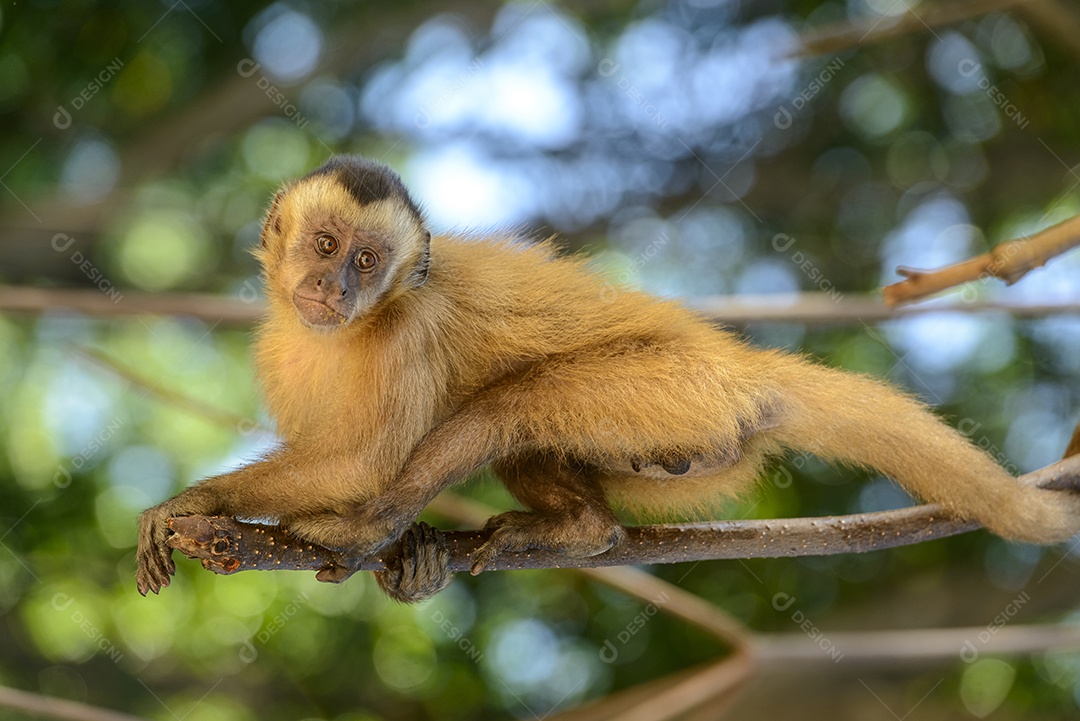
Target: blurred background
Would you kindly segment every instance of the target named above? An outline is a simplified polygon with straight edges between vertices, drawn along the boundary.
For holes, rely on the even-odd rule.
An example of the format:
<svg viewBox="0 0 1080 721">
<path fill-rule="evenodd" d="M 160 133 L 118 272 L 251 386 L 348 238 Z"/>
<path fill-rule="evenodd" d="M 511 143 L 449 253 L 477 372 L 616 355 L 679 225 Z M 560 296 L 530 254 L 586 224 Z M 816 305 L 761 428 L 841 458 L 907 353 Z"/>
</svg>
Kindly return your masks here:
<svg viewBox="0 0 1080 721">
<path fill-rule="evenodd" d="M 399 719 L 552 718 L 574 707 L 728 656 L 731 646 L 665 609 L 672 594 L 629 593 L 570 570 L 503 572 L 464 578 L 420 608 L 389 603 L 365 573 L 336 588 L 318 584 L 311 573 L 249 573 L 219 578 L 180 558 L 177 579 L 159 598 L 137 596 L 133 559 L 137 513 L 201 477 L 237 466 L 275 443 L 252 373 L 247 346 L 261 291 L 252 249 L 272 190 L 338 152 L 361 153 L 399 170 L 438 232 L 513 227 L 536 236 L 558 233 L 567 251 L 585 252 L 616 282 L 712 307 L 726 295 L 775 312 L 796 297 L 839 309 L 896 280 L 896 265 L 935 268 L 1059 222 L 1080 211 L 1080 7 L 1063 0 L 674 0 L 490 3 L 104 2 L 25 1 L 0 8 L 0 621 L 0 719 L 38 718 L 13 701 L 12 689 L 79 702 L 68 719 L 95 706 L 151 719 Z M 1010 656 L 978 652 L 1000 628 L 1076 623 L 1080 569 L 1072 549 L 1014 545 L 982 533 L 861 556 L 713 562 L 646 569 L 766 638 L 811 642 L 807 657 L 760 665 L 727 712 L 734 718 L 1067 719 L 1080 714 L 1080 654 L 1060 648 Z M 931 314 L 825 322 L 732 320 L 758 345 L 810 352 L 830 364 L 887 378 L 921 396 L 1016 474 L 1060 459 L 1076 421 L 1080 378 L 1080 260 L 1064 255 L 1010 288 L 994 280 L 956 290 Z M 834 514 L 898 507 L 910 501 L 885 480 L 794 457 L 726 516 L 748 518 Z M 937 660 L 901 663 L 883 646 L 877 663 L 854 663 L 841 640 L 869 631 L 952 627 L 975 630 Z M 503 510 L 511 501 L 483 475 L 461 493 Z M 719 718 L 723 705 L 709 702 L 693 718 Z M 433 512 L 431 521 L 447 529 L 464 520 Z M 151 313 L 153 298 L 170 300 L 169 313 Z M 974 312 L 990 300 L 1004 310 Z"/>
</svg>

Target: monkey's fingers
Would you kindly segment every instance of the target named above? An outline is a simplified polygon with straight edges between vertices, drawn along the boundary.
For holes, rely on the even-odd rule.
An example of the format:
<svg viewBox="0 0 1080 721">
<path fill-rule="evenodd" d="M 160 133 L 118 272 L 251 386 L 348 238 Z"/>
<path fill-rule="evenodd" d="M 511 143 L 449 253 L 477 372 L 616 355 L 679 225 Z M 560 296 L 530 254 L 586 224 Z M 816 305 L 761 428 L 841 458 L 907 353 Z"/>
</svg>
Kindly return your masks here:
<svg viewBox="0 0 1080 721">
<path fill-rule="evenodd" d="M 157 594 L 161 588 L 168 586 L 175 571 L 175 565 L 172 559 L 172 550 L 166 542 L 171 533 L 165 522 L 164 512 L 156 508 L 144 513 L 140 518 L 139 541 L 137 553 L 138 570 L 137 575 L 137 588 L 144 597 L 149 591 Z"/>
<path fill-rule="evenodd" d="M 171 581 L 171 577 L 175 572 L 175 565 L 171 558 L 171 549 L 153 548 L 149 551 L 140 551 L 138 555 L 139 567 L 137 574 L 137 589 L 141 595 L 146 596 L 148 592 L 159 593 L 160 589 L 169 585 Z"/>
</svg>

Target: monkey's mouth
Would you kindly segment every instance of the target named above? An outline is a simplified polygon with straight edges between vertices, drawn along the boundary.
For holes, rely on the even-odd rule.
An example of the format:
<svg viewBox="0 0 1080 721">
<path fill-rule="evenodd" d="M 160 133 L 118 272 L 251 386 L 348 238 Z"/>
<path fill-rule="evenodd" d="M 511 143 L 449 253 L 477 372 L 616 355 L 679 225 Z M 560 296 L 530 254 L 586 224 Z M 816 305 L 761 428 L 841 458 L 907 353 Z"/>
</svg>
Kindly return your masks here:
<svg viewBox="0 0 1080 721">
<path fill-rule="evenodd" d="M 294 293 L 293 298 L 293 303 L 302 322 L 308 327 L 324 329 L 345 325 L 349 319 L 346 313 L 329 305 L 324 299 L 313 298 Z"/>
</svg>

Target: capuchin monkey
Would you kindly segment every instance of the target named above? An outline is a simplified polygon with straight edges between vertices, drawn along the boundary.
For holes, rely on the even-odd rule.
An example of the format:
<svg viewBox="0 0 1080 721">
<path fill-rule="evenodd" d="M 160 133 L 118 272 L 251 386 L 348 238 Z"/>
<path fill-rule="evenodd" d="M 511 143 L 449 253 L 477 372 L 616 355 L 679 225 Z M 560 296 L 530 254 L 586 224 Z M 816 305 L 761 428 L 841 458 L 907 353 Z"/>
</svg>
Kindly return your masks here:
<svg viewBox="0 0 1080 721">
<path fill-rule="evenodd" d="M 702 511 L 751 487 L 767 459 L 791 449 L 878 471 L 958 517 L 975 520 L 1003 538 L 1038 543 L 1058 542 L 1080 531 L 1080 495 L 1024 485 L 914 399 L 871 378 L 826 368 L 797 355 L 754 348 L 676 302 L 612 287 L 580 257 L 558 257 L 550 243 L 526 244 L 509 235 L 475 239 L 430 235 L 422 214 L 395 172 L 362 157 L 336 157 L 276 193 L 265 219 L 258 256 L 263 267 L 270 314 L 258 330 L 254 357 L 267 403 L 284 443 L 260 461 L 196 484 L 140 516 L 137 589 L 157 593 L 174 574 L 167 519 L 196 514 L 275 519 L 292 534 L 321 546 L 385 558 L 436 495 L 488 464 L 525 508 L 490 518 L 491 539 L 473 556 L 472 573 L 479 573 L 502 552 L 547 549 L 578 557 L 603 553 L 625 536 L 613 506 L 672 515 Z M 449 572 L 402 573 L 400 567 L 379 576 L 380 585 L 397 599 L 418 600 L 444 587 Z M 335 566 L 319 571 L 320 580 L 341 581 L 350 571 Z"/>
</svg>

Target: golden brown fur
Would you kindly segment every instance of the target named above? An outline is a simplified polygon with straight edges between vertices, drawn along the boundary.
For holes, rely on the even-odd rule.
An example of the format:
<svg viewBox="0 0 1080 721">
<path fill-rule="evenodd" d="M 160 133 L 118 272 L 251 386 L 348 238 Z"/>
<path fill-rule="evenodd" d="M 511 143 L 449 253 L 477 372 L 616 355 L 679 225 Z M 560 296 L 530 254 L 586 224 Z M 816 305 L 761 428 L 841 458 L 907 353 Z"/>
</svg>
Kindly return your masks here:
<svg viewBox="0 0 1080 721">
<path fill-rule="evenodd" d="M 172 562 L 160 557 L 161 519 L 190 512 L 272 517 L 310 541 L 374 553 L 396 540 L 437 492 L 489 463 L 532 513 L 514 512 L 492 519 L 496 534 L 477 558 L 476 571 L 501 551 L 543 546 L 582 556 L 601 552 L 619 539 L 622 530 L 607 503 L 671 514 L 711 507 L 717 500 L 749 489 L 767 458 L 791 448 L 882 471 L 917 495 L 979 522 L 1007 538 L 1043 542 L 1061 540 L 1080 530 L 1080 500 L 1068 494 L 1022 486 L 988 457 L 906 395 L 869 378 L 831 370 L 794 355 L 753 348 L 676 303 L 628 290 L 616 293 L 580 258 L 557 257 L 548 244 L 527 245 L 505 238 L 430 237 L 412 203 L 389 171 L 352 158 L 283 188 L 268 215 L 261 254 L 271 310 L 256 339 L 256 366 L 284 445 L 267 459 L 196 486 L 143 516 L 139 587 L 146 592 L 167 584 Z M 328 232 L 339 236 L 346 253 L 339 259 L 319 257 L 310 246 Z M 354 271 L 355 252 L 367 246 L 379 252 L 380 266 L 367 276 Z"/>
</svg>

